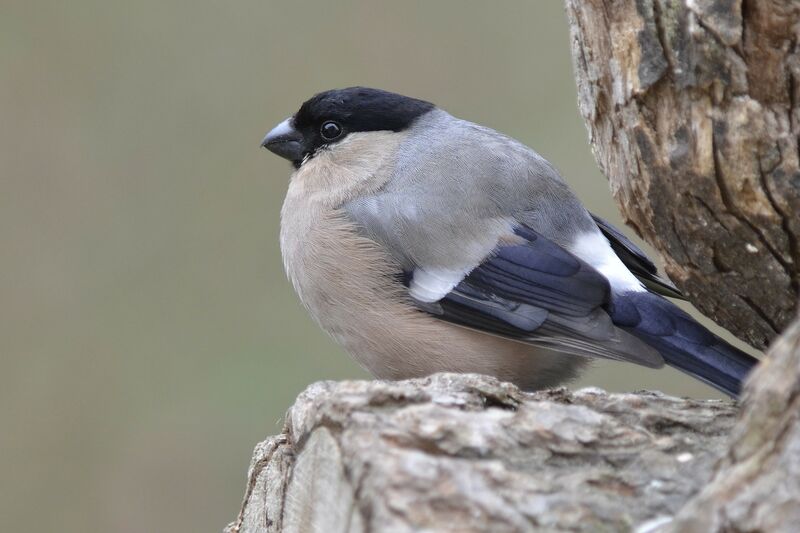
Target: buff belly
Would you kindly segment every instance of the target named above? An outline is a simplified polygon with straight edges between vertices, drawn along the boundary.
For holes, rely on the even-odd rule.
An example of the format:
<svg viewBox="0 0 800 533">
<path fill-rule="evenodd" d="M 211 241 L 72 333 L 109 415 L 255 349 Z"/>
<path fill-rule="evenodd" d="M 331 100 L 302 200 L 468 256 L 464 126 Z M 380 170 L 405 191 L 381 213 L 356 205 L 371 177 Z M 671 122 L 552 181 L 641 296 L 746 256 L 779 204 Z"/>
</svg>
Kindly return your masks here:
<svg viewBox="0 0 800 533">
<path fill-rule="evenodd" d="M 559 384 L 573 377 L 585 364 L 585 359 L 532 346 L 450 324 L 418 310 L 409 299 L 404 286 L 396 280 L 397 266 L 376 243 L 360 234 L 344 213 L 304 194 L 292 194 L 291 187 L 282 211 L 281 247 L 287 274 L 302 302 L 316 322 L 353 356 L 370 374 L 383 379 L 401 379 L 424 376 L 437 372 L 464 372 L 488 374 L 526 389 L 536 389 Z"/>
</svg>

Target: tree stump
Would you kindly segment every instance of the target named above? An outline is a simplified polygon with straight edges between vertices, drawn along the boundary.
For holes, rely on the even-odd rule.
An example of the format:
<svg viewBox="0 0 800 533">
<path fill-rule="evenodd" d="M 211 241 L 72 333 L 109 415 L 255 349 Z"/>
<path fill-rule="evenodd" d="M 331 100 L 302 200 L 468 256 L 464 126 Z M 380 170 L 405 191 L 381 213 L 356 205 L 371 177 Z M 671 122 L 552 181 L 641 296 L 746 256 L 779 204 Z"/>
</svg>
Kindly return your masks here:
<svg viewBox="0 0 800 533">
<path fill-rule="evenodd" d="M 566 0 L 580 110 L 588 129 L 592 148 L 626 222 L 664 256 L 667 273 L 699 309 L 740 338 L 762 349 L 791 321 L 800 291 L 800 149 L 797 141 L 800 134 L 800 1 L 780 0 Z"/>
<path fill-rule="evenodd" d="M 248 491 L 239 520 L 228 528 L 230 532 L 289 532 L 450 531 L 628 531 L 640 524 L 669 520 L 710 478 L 712 466 L 724 453 L 737 410 L 731 401 L 677 399 L 654 393 L 610 394 L 591 388 L 572 393 L 564 389 L 525 394 L 512 385 L 477 375 L 440 374 L 424 379 L 396 382 L 321 382 L 308 387 L 288 413 L 284 432 L 261 443 L 256 449 L 249 473 Z"/>
<path fill-rule="evenodd" d="M 800 521 L 800 393 L 800 317 L 747 383 L 741 413 L 731 401 L 681 399 L 650 392 L 611 394 L 598 389 L 556 390 L 528 393 L 489 377 L 465 374 L 444 374 L 403 382 L 367 381 L 315 383 L 302 393 L 287 414 L 284 432 L 257 445 L 251 461 L 243 505 L 237 519 L 226 528 L 228 533 L 300 532 L 435 531 L 482 532 L 570 531 L 671 532 L 678 533 L 795 532 Z"/>
</svg>

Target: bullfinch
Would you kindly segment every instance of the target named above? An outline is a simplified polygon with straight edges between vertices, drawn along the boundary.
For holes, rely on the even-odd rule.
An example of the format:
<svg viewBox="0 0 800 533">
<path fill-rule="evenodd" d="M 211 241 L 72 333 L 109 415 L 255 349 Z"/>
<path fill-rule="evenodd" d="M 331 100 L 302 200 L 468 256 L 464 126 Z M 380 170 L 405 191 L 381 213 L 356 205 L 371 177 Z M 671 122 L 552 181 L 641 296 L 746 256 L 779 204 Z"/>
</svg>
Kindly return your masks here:
<svg viewBox="0 0 800 533">
<path fill-rule="evenodd" d="M 556 385 L 576 376 L 590 358 L 604 358 L 656 368 L 666 363 L 735 397 L 739 393 L 742 381 L 758 360 L 724 342 L 664 297 L 681 298 L 681 293 L 631 240 L 604 220 L 587 211 L 553 166 L 534 150 L 494 130 L 455 117 L 431 103 L 377 89 L 354 87 L 317 93 L 264 137 L 261 145 L 292 163 L 293 169 L 281 213 L 280 245 L 288 278 L 313 319 L 374 376 L 385 379 L 406 379 L 443 371 L 485 373 L 530 390 Z"/>
</svg>

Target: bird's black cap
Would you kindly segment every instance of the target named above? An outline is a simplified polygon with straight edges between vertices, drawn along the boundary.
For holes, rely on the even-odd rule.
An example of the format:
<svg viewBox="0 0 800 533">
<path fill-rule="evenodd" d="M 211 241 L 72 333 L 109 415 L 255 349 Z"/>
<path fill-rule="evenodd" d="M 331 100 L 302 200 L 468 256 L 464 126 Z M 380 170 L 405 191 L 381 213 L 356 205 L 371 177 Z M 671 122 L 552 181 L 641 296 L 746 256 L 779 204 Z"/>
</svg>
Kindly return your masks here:
<svg viewBox="0 0 800 533">
<path fill-rule="evenodd" d="M 435 108 L 431 103 L 382 90 L 363 87 L 352 87 L 322 92 L 307 100 L 292 117 L 272 130 L 262 141 L 262 145 L 278 155 L 292 161 L 297 168 L 321 148 L 331 145 L 345 138 L 349 133 L 375 131 L 402 131 L 409 127 L 420 116 Z"/>
<path fill-rule="evenodd" d="M 294 127 L 301 130 L 310 127 L 318 128 L 324 121 L 331 120 L 339 122 L 348 132 L 386 130 L 401 131 L 410 126 L 416 118 L 434 108 L 433 104 L 425 101 L 378 89 L 362 87 L 351 87 L 326 91 L 314 96 L 305 102 L 294 116 Z"/>
</svg>

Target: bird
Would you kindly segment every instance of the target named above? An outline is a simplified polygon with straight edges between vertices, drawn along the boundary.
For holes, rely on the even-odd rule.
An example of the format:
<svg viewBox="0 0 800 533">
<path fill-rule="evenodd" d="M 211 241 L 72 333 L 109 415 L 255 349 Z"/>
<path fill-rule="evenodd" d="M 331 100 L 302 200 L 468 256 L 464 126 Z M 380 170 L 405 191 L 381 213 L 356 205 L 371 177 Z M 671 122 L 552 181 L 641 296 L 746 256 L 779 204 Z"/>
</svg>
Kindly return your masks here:
<svg viewBox="0 0 800 533">
<path fill-rule="evenodd" d="M 657 368 L 669 365 L 735 398 L 740 394 L 742 382 L 759 360 L 721 340 L 668 299 L 684 297 L 637 245 L 604 219 L 589 213 L 552 164 L 528 146 L 492 129 L 455 117 L 433 103 L 380 89 L 353 87 L 318 92 L 265 135 L 260 145 L 292 163 L 291 174 L 281 213 L 280 246 L 287 276 L 311 318 L 376 379 L 400 380 L 444 372 L 487 374 L 532 391 L 574 380 L 593 357 Z"/>
</svg>

